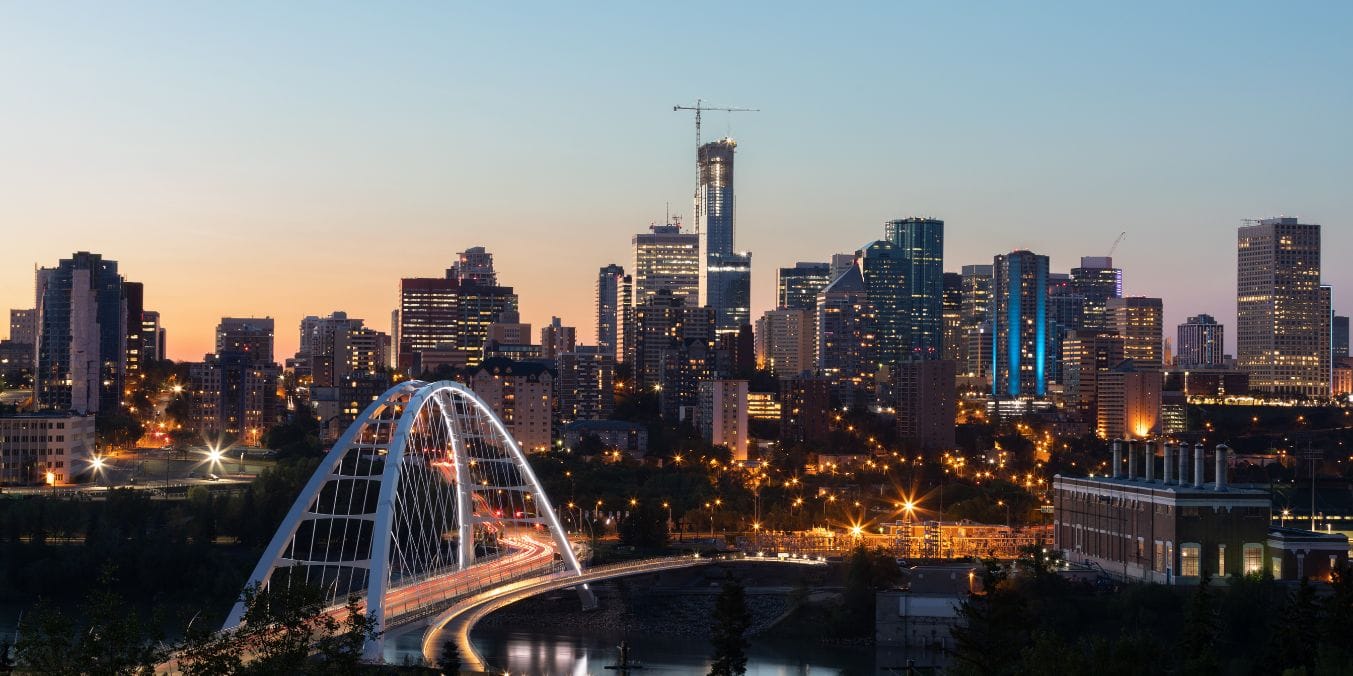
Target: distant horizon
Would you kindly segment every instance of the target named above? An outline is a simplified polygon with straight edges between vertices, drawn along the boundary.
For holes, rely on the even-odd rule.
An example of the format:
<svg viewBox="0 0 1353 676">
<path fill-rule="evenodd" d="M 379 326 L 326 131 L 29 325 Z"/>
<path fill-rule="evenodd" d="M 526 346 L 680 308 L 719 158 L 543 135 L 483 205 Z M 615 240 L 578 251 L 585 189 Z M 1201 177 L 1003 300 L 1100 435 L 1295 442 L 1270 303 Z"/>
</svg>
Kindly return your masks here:
<svg viewBox="0 0 1353 676">
<path fill-rule="evenodd" d="M 145 283 L 145 308 L 160 311 L 171 358 L 195 362 L 214 348 L 213 327 L 224 316 L 272 316 L 279 363 L 295 351 L 300 318 L 340 310 L 386 333 L 402 277 L 441 276 L 459 250 L 482 245 L 494 254 L 501 284 L 513 287 L 533 332 L 556 316 L 593 344 L 596 273 L 610 262 L 632 268 L 631 237 L 672 210 L 690 224 L 695 158 L 693 116 L 673 104 L 755 107 L 761 112 L 704 115 L 705 138 L 736 137 L 736 250 L 752 252 L 752 321 L 774 305 L 776 269 L 848 252 L 882 237 L 886 220 L 925 213 L 946 221 L 945 267 L 954 271 L 1021 247 L 1050 257 L 1053 271 L 1068 271 L 1083 256 L 1104 256 L 1120 232 L 1128 233 L 1112 257 L 1124 273 L 1124 295 L 1163 298 L 1166 339 L 1186 317 L 1208 313 L 1227 326 L 1226 352 L 1235 355 L 1236 230 L 1244 219 L 1290 215 L 1322 227 L 1322 282 L 1331 285 L 1337 315 L 1353 311 L 1353 268 L 1333 263 L 1353 246 L 1353 208 L 1346 190 L 1353 171 L 1353 48 L 1340 29 L 1353 24 L 1351 4 L 1163 3 L 1115 7 L 961 7 L 872 3 L 823 11 L 809 4 L 613 8 L 422 5 L 395 13 L 358 3 L 185 5 L 151 0 L 129 6 L 16 4 L 0 7 L 0 104 L 6 111 L 0 168 L 0 307 L 33 307 L 33 270 L 85 249 L 116 261 L 127 280 Z"/>
</svg>

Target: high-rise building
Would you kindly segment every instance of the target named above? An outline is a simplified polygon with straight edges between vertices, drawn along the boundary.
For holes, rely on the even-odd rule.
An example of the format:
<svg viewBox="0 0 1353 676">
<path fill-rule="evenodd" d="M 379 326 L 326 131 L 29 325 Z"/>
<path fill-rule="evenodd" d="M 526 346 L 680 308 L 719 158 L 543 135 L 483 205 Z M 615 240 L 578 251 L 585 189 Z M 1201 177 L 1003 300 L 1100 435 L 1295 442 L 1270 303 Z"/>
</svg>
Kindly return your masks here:
<svg viewBox="0 0 1353 676">
<path fill-rule="evenodd" d="M 533 362 L 522 362 L 501 358 L 491 358 L 467 370 L 464 381 L 499 417 L 525 453 L 548 452 L 552 443 L 553 398 L 555 374 L 544 365 Z"/>
<path fill-rule="evenodd" d="M 877 371 L 876 362 L 872 359 L 876 338 L 876 314 L 859 267 L 852 267 L 835 280 L 819 294 L 816 323 L 816 352 L 818 372 L 831 381 L 841 401 L 853 403 L 858 395 L 872 389 L 872 381 Z"/>
<path fill-rule="evenodd" d="M 963 329 L 962 310 L 962 274 L 945 272 L 944 277 L 944 290 L 942 308 L 943 330 L 943 359 L 957 362 L 966 360 L 966 340 Z"/>
<path fill-rule="evenodd" d="M 989 315 L 991 298 L 992 266 L 988 265 L 964 265 L 961 269 L 961 314 L 963 342 L 960 368 L 969 376 L 986 378 L 991 364 L 991 339 Z"/>
<path fill-rule="evenodd" d="M 838 253 L 831 256 L 829 266 L 829 279 L 833 281 L 856 264 L 856 254 L 850 253 Z"/>
<path fill-rule="evenodd" d="M 1084 298 L 1083 316 L 1079 326 L 1069 327 L 1069 330 L 1105 330 L 1110 328 L 1110 322 L 1107 316 L 1107 301 L 1111 298 L 1121 298 L 1123 294 L 1122 270 L 1113 266 L 1111 257 L 1090 256 L 1081 258 L 1080 267 L 1072 269 L 1070 273 L 1070 291 Z"/>
<path fill-rule="evenodd" d="M 250 363 L 257 365 L 276 363 L 274 356 L 274 321 L 271 317 L 257 318 L 237 318 L 223 317 L 216 328 L 216 354 L 220 355 L 229 352 L 239 352 L 247 355 Z"/>
<path fill-rule="evenodd" d="M 1021 250 L 994 257 L 993 270 L 991 316 L 993 335 L 993 396 L 1000 398 L 1044 397 L 1046 393 L 1049 334 L 1047 312 L 1047 294 L 1049 267 L 1049 257 Z"/>
<path fill-rule="evenodd" d="M 479 364 L 484 346 L 487 342 L 489 326 L 500 321 L 504 313 L 518 313 L 518 298 L 511 287 L 462 282 L 457 290 L 457 305 L 454 347 L 465 355 L 465 364 L 471 366 Z M 525 343 L 530 343 L 529 332 Z"/>
<path fill-rule="evenodd" d="M 160 361 L 168 359 L 165 349 L 165 329 L 160 325 L 160 312 L 146 310 L 141 313 L 141 323 L 142 355 L 146 361 Z"/>
<path fill-rule="evenodd" d="M 277 392 L 281 370 L 275 363 L 258 361 L 256 352 L 230 349 L 220 353 L 206 355 L 203 362 L 190 364 L 187 397 L 189 404 L 190 426 L 200 435 L 211 440 L 224 442 L 234 440 L 250 445 L 258 445 L 265 431 L 279 421 L 281 405 Z"/>
<path fill-rule="evenodd" d="M 528 345 L 532 343 L 532 324 L 521 322 L 519 313 L 513 309 L 499 313 L 496 319 L 487 326 L 486 342 L 493 342 L 518 345 Z"/>
<path fill-rule="evenodd" d="M 777 308 L 815 310 L 818 295 L 832 280 L 830 263 L 799 262 L 793 267 L 779 268 L 777 280 Z"/>
<path fill-rule="evenodd" d="M 1132 360 L 1137 371 L 1162 371 L 1165 365 L 1163 325 L 1163 303 L 1161 298 L 1133 297 L 1107 299 L 1106 309 L 1111 331 L 1124 338 L 1124 358 Z"/>
<path fill-rule="evenodd" d="M 636 389 L 658 392 L 663 416 L 673 420 L 681 418 L 683 409 L 696 406 L 698 394 L 698 382 L 711 378 L 715 365 L 715 337 L 713 312 L 711 308 L 685 305 L 683 299 L 663 290 L 643 304 L 635 307 L 635 336 L 633 353 L 631 358 Z"/>
<path fill-rule="evenodd" d="M 626 307 L 622 305 L 622 289 L 626 283 L 626 276 L 623 266 L 611 264 L 599 269 L 596 296 L 596 344 L 599 349 L 611 355 L 614 361 L 624 354 L 619 348 L 623 339 Z"/>
<path fill-rule="evenodd" d="M 1054 273 L 1049 275 L 1048 294 L 1048 320 L 1049 342 L 1048 367 L 1047 378 L 1053 382 L 1064 383 L 1062 343 L 1070 332 L 1082 330 L 1086 301 L 1085 297 L 1076 291 L 1069 276 Z"/>
<path fill-rule="evenodd" d="M 957 403 L 956 388 L 956 362 L 949 360 L 906 361 L 893 367 L 897 430 L 904 447 L 915 450 L 931 452 L 955 448 Z"/>
<path fill-rule="evenodd" d="M 88 252 L 77 252 L 69 259 L 62 259 L 55 268 L 41 268 L 36 275 L 37 337 L 37 368 L 34 379 L 35 398 L 41 406 L 81 413 L 96 413 L 101 410 L 115 410 L 120 406 L 125 370 L 126 315 L 123 281 L 118 272 L 117 263 Z"/>
<path fill-rule="evenodd" d="M 891 243 L 902 260 L 903 311 L 906 318 L 905 337 L 902 346 L 902 358 L 932 360 L 941 358 L 943 351 L 943 303 L 944 285 L 943 260 L 944 222 L 938 219 L 913 217 L 889 221 L 885 225 L 885 239 Z"/>
<path fill-rule="evenodd" d="M 780 435 L 781 442 L 796 442 L 814 444 L 826 442 L 830 432 L 829 423 L 832 383 L 828 379 L 814 376 L 797 376 L 781 380 L 780 399 L 781 404 Z"/>
<path fill-rule="evenodd" d="M 1189 318 L 1177 327 L 1175 366 L 1186 368 L 1221 368 L 1224 363 L 1224 328 L 1211 315 L 1202 314 Z"/>
<path fill-rule="evenodd" d="M 614 383 L 615 359 L 609 352 L 597 346 L 580 346 L 558 356 L 559 417 L 565 424 L 579 420 L 600 420 L 610 418 L 614 410 Z"/>
<path fill-rule="evenodd" d="M 400 306 L 398 312 L 397 336 L 398 368 L 407 373 L 416 373 L 421 370 L 422 352 L 444 348 L 449 349 L 456 341 L 459 283 L 453 279 L 431 278 L 403 278 L 400 283 Z"/>
<path fill-rule="evenodd" d="M 1097 381 L 1096 403 L 1097 431 L 1100 437 L 1110 439 L 1127 438 L 1138 439 L 1150 437 L 1160 432 L 1162 393 L 1162 379 L 1159 372 L 1152 370 L 1143 371 L 1134 369 L 1131 361 L 1127 360 L 1114 368 L 1099 374 Z"/>
<path fill-rule="evenodd" d="M 10 309 L 9 340 L 14 343 L 32 345 L 36 345 L 38 332 L 38 313 L 36 309 Z"/>
<path fill-rule="evenodd" d="M 462 283 L 470 282 L 482 286 L 497 286 L 497 277 L 494 267 L 492 254 L 486 251 L 485 247 L 480 246 L 470 248 L 457 254 L 457 259 L 446 273 L 446 277 Z"/>
<path fill-rule="evenodd" d="M 699 383 L 699 394 L 698 423 L 704 439 L 714 445 L 723 445 L 732 450 L 732 461 L 744 461 L 748 459 L 748 382 L 744 380 L 721 380 L 705 380 Z"/>
<path fill-rule="evenodd" d="M 1100 375 L 1120 365 L 1124 360 L 1124 339 L 1119 336 L 1092 330 L 1070 331 L 1062 342 L 1063 363 L 1063 382 L 1065 395 L 1068 401 L 1073 404 L 1084 420 L 1097 421 L 1096 399 L 1098 391 L 1098 380 Z"/>
<path fill-rule="evenodd" d="M 1322 368 L 1323 357 L 1329 350 L 1329 333 L 1320 332 L 1329 308 L 1321 300 L 1321 233 L 1319 224 L 1301 224 L 1296 217 L 1267 218 L 1238 229 L 1237 344 L 1238 367 L 1251 373 L 1251 389 L 1262 393 L 1293 396 L 1322 397 L 1329 393 L 1329 370 Z"/>
<path fill-rule="evenodd" d="M 706 258 L 706 305 L 714 309 L 716 316 L 716 330 L 720 333 L 734 333 L 750 323 L 751 285 L 751 253 L 711 253 Z"/>
<path fill-rule="evenodd" d="M 388 363 L 391 340 L 387 334 L 365 327 L 363 319 L 349 318 L 345 312 L 334 312 L 326 317 L 308 316 L 301 321 L 300 348 L 294 360 L 297 370 L 311 376 L 311 383 L 314 388 L 341 387 L 346 379 L 358 374 L 369 375 L 382 371 Z"/>
<path fill-rule="evenodd" d="M 770 371 L 778 378 L 794 376 L 813 369 L 815 365 L 814 345 L 815 339 L 813 312 L 803 309 L 784 308 L 766 311 L 758 321 L 754 334 L 757 345 L 757 367 Z"/>
<path fill-rule="evenodd" d="M 130 385 L 143 371 L 143 358 L 144 342 L 142 338 L 144 303 L 144 284 L 137 282 L 124 282 L 123 287 L 126 335 L 124 340 L 125 356 L 124 360 L 127 380 Z"/>
<path fill-rule="evenodd" d="M 670 225 L 650 226 L 651 233 L 640 233 L 633 236 L 634 256 L 632 304 L 636 307 L 645 303 L 662 290 L 667 290 L 672 296 L 682 298 L 686 306 L 697 306 L 700 298 L 700 274 L 702 267 L 700 256 L 700 235 L 682 233 L 680 223 Z"/>
<path fill-rule="evenodd" d="M 1336 316 L 1333 317 L 1332 332 L 1332 358 L 1336 361 L 1349 357 L 1349 318 L 1346 316 Z"/>
<path fill-rule="evenodd" d="M 880 240 L 870 244 L 856 254 L 860 274 L 873 310 L 875 324 L 873 350 L 868 355 L 875 371 L 879 364 L 894 364 L 910 358 L 909 320 L 907 316 L 908 296 L 905 286 L 906 262 L 897 248 L 890 241 Z"/>
<path fill-rule="evenodd" d="M 699 224 L 705 234 L 703 246 L 705 255 L 734 253 L 735 240 L 734 223 L 735 214 L 734 193 L 734 156 L 737 144 L 733 139 L 726 137 L 701 145 L 698 149 L 698 162 L 699 182 L 695 207 Z"/>
<path fill-rule="evenodd" d="M 541 328 L 540 337 L 543 358 L 550 360 L 558 359 L 559 355 L 574 351 L 576 343 L 576 327 L 562 325 L 561 319 L 557 317 L 551 317 L 551 323 Z"/>
</svg>

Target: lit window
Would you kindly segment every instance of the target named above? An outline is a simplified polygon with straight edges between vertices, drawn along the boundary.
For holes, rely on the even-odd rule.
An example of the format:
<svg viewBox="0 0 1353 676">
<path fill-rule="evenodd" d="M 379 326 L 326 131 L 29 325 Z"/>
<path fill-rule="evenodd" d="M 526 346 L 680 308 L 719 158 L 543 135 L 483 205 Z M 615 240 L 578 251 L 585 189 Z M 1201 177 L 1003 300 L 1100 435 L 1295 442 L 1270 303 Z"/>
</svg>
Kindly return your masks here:
<svg viewBox="0 0 1353 676">
<path fill-rule="evenodd" d="M 1180 545 L 1180 561 L 1179 574 L 1182 576 L 1189 576 L 1191 577 L 1200 575 L 1201 567 L 1201 545 L 1194 543 L 1185 543 Z"/>
<path fill-rule="evenodd" d="M 1246 543 L 1243 548 L 1243 565 L 1242 572 L 1246 575 L 1262 573 L 1262 567 L 1263 545 L 1255 543 Z"/>
</svg>

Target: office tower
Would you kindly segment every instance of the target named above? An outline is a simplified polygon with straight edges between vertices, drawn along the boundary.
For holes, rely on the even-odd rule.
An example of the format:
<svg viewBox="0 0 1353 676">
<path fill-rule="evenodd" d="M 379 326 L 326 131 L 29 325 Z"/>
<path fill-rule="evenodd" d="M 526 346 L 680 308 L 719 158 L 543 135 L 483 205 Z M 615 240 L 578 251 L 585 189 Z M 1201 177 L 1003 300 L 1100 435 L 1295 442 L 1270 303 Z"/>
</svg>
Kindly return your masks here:
<svg viewBox="0 0 1353 676">
<path fill-rule="evenodd" d="M 541 328 L 540 335 L 540 341 L 543 359 L 556 360 L 560 354 L 571 352 L 575 349 L 576 341 L 576 328 L 562 325 L 560 318 L 552 316 L 550 324 Z"/>
<path fill-rule="evenodd" d="M 1124 360 L 1124 339 L 1120 336 L 1090 330 L 1070 331 L 1062 343 L 1064 392 L 1068 403 L 1072 404 L 1085 421 L 1097 420 L 1096 400 L 1100 375 L 1120 365 Z"/>
<path fill-rule="evenodd" d="M 635 331 L 633 369 L 636 389 L 658 392 L 663 416 L 673 420 L 681 418 L 685 410 L 695 406 L 698 394 L 697 383 L 712 376 L 715 365 L 715 345 L 714 314 L 710 307 L 686 306 L 682 298 L 663 290 L 644 303 L 635 307 Z"/>
<path fill-rule="evenodd" d="M 856 253 L 858 267 L 874 316 L 874 336 L 873 351 L 867 356 L 873 365 L 872 371 L 880 364 L 895 364 L 910 357 L 909 331 L 910 321 L 906 314 L 908 297 L 905 287 L 906 262 L 893 244 L 884 239 L 872 243 Z"/>
<path fill-rule="evenodd" d="M 40 406 L 83 413 L 117 410 L 120 406 L 125 368 L 126 316 L 122 282 L 116 262 L 88 252 L 77 252 L 69 259 L 62 259 L 55 268 L 41 268 L 36 274 L 37 338 L 37 369 L 34 379 L 35 397 Z"/>
<path fill-rule="evenodd" d="M 991 337 L 989 320 L 992 274 L 992 265 L 964 265 L 961 269 L 961 314 L 963 342 L 960 367 L 967 375 L 986 378 L 991 362 L 990 345 Z"/>
<path fill-rule="evenodd" d="M 749 325 L 743 325 L 737 332 L 716 332 L 715 373 L 716 377 L 728 379 L 750 377 L 756 369 L 756 347 L 753 328 Z"/>
<path fill-rule="evenodd" d="M 1108 299 L 1106 307 L 1111 332 L 1124 338 L 1124 358 L 1132 360 L 1137 371 L 1162 371 L 1164 366 L 1163 305 L 1161 298 L 1127 297 Z"/>
<path fill-rule="evenodd" d="M 1049 333 L 1047 367 L 1047 379 L 1051 382 L 1064 383 L 1062 344 L 1068 333 L 1082 329 L 1086 302 L 1085 297 L 1076 291 L 1068 275 L 1049 274 L 1047 308 Z"/>
<path fill-rule="evenodd" d="M 814 348 L 815 344 L 814 313 L 803 309 L 782 308 L 765 312 L 758 321 L 755 333 L 758 367 L 769 371 L 779 378 L 795 376 L 807 371 L 812 371 L 815 365 Z"/>
<path fill-rule="evenodd" d="M 817 296 L 832 280 L 830 263 L 799 262 L 793 267 L 779 268 L 777 280 L 777 308 L 799 309 L 813 311 L 816 307 Z"/>
<path fill-rule="evenodd" d="M 943 330 L 943 359 L 957 362 L 966 359 L 966 340 L 963 329 L 962 312 L 962 274 L 945 272 L 944 277 L 944 288 L 942 308 Z"/>
<path fill-rule="evenodd" d="M 856 254 L 848 253 L 832 254 L 829 266 L 829 279 L 833 281 L 856 264 Z"/>
<path fill-rule="evenodd" d="M 428 278 L 403 278 L 400 283 L 400 299 L 398 333 L 398 368 L 407 374 L 415 374 L 422 370 L 422 353 L 440 349 L 452 350 L 457 336 L 458 289 L 460 284 L 454 279 Z M 464 366 L 466 362 L 460 362 L 457 366 Z"/>
<path fill-rule="evenodd" d="M 496 319 L 489 324 L 486 330 L 486 342 L 495 342 L 503 344 L 522 345 L 529 345 L 532 341 L 532 324 L 521 322 L 519 313 L 513 309 L 499 313 Z"/>
<path fill-rule="evenodd" d="M 1211 315 L 1202 314 L 1189 318 L 1177 327 L 1176 355 L 1174 365 L 1184 368 L 1221 368 L 1224 363 L 1224 328 Z"/>
<path fill-rule="evenodd" d="M 1251 389 L 1261 393 L 1292 396 L 1323 397 L 1329 393 L 1328 371 L 1321 368 L 1322 352 L 1328 351 L 1329 333 L 1321 333 L 1322 315 L 1328 315 L 1321 296 L 1321 225 L 1299 223 L 1297 218 L 1281 217 L 1252 222 L 1238 228 L 1237 311 L 1237 361 L 1239 368 L 1251 372 Z"/>
<path fill-rule="evenodd" d="M 125 352 L 124 362 L 127 379 L 130 384 L 141 375 L 143 368 L 143 358 L 144 342 L 142 338 L 142 315 L 144 311 L 144 287 L 142 283 L 134 282 L 123 282 L 123 288 L 126 336 L 124 340 Z"/>
<path fill-rule="evenodd" d="M 1332 332 L 1332 357 L 1335 361 L 1349 357 L 1349 318 L 1346 316 L 1336 316 L 1333 317 Z"/>
<path fill-rule="evenodd" d="M 517 314 L 518 308 L 518 298 L 511 287 L 462 283 L 456 291 L 457 305 L 454 347 L 464 355 L 464 363 L 469 367 L 479 363 L 483 348 L 488 339 L 488 329 L 490 325 L 498 322 L 505 313 Z M 525 343 L 530 344 L 529 331 Z"/>
<path fill-rule="evenodd" d="M 580 420 L 601 420 L 610 418 L 614 410 L 614 382 L 615 360 L 613 355 L 598 346 L 577 346 L 572 350 L 558 355 L 559 416 L 565 424 Z"/>
<path fill-rule="evenodd" d="M 940 359 L 943 351 L 943 304 L 944 284 L 943 261 L 944 223 L 940 219 L 913 217 L 889 221 L 885 225 L 885 239 L 893 245 L 903 262 L 901 283 L 903 296 L 904 334 L 898 359 Z"/>
<path fill-rule="evenodd" d="M 706 258 L 706 305 L 714 309 L 716 316 L 716 330 L 720 333 L 735 333 L 750 322 L 751 253 L 711 253 Z"/>
<path fill-rule="evenodd" d="M 611 264 L 599 269 L 596 296 L 596 343 L 598 348 L 611 355 L 613 361 L 624 354 L 620 347 L 623 338 L 624 322 L 621 300 L 621 290 L 625 283 L 626 276 L 623 266 Z"/>
<path fill-rule="evenodd" d="M 735 214 L 733 161 L 737 143 L 732 138 L 725 138 L 700 145 L 698 151 L 698 163 L 699 183 L 696 203 L 697 223 L 704 228 L 704 254 L 729 254 L 734 252 L 734 218 Z"/>
<path fill-rule="evenodd" d="M 876 337 L 876 317 L 862 273 L 858 267 L 852 267 L 835 280 L 819 294 L 816 323 L 816 352 L 818 371 L 832 382 L 839 399 L 848 404 L 855 402 L 857 396 L 871 390 L 877 366 L 873 359 Z"/>
<path fill-rule="evenodd" d="M 1069 292 L 1083 296 L 1085 303 L 1081 325 L 1069 329 L 1074 330 L 1082 329 L 1098 331 L 1110 329 L 1110 322 L 1107 316 L 1107 302 L 1109 298 L 1122 298 L 1122 270 L 1113 266 L 1112 257 L 1081 257 L 1080 266 L 1070 271 L 1071 288 Z"/>
<path fill-rule="evenodd" d="M 300 348 L 294 361 L 298 370 L 311 376 L 311 385 L 317 388 L 342 386 L 344 380 L 355 374 L 371 374 L 380 371 L 389 360 L 390 340 L 389 335 L 364 327 L 363 319 L 349 318 L 345 312 L 334 312 L 326 317 L 308 316 L 301 321 Z"/>
<path fill-rule="evenodd" d="M 146 310 L 141 313 L 141 334 L 142 346 L 141 350 L 143 358 L 146 362 L 160 361 L 168 359 L 164 349 L 164 338 L 165 332 L 160 323 L 160 312 Z"/>
<path fill-rule="evenodd" d="M 229 352 L 240 352 L 247 355 L 251 364 L 275 364 L 274 351 L 274 321 L 271 317 L 259 318 L 237 318 L 223 317 L 216 328 L 216 354 L 220 355 Z"/>
<path fill-rule="evenodd" d="M 531 362 L 524 362 L 492 357 L 466 371 L 466 385 L 496 413 L 523 451 L 530 453 L 547 452 L 552 445 L 552 432 L 554 385 L 554 372 L 542 364 Z"/>
<path fill-rule="evenodd" d="M 641 233 L 633 236 L 634 255 L 632 303 L 636 307 L 645 303 L 662 290 L 667 290 L 672 296 L 681 298 L 687 306 L 697 306 L 700 298 L 700 274 L 702 266 L 700 258 L 700 235 L 682 233 L 680 223 L 670 225 L 650 226 L 651 233 Z"/>
<path fill-rule="evenodd" d="M 470 248 L 457 254 L 457 259 L 446 273 L 447 279 L 453 279 L 463 284 L 468 282 L 481 286 L 497 286 L 497 278 L 493 263 L 493 256 L 483 246 Z"/>
<path fill-rule="evenodd" d="M 817 444 L 826 442 L 830 433 L 829 421 L 830 417 L 832 384 L 830 380 L 820 377 L 804 375 L 781 380 L 780 394 L 781 410 L 780 438 L 782 442 Z"/>
<path fill-rule="evenodd" d="M 1319 358 L 1318 363 L 1319 372 L 1324 376 L 1325 388 L 1324 394 L 1318 396 L 1328 396 L 1332 393 L 1331 382 L 1333 375 L 1333 322 L 1332 287 L 1323 284 L 1319 289 L 1319 321 L 1317 329 L 1320 340 L 1318 347 Z"/>
<path fill-rule="evenodd" d="M 966 376 L 987 379 L 991 377 L 994 361 L 993 347 L 994 343 L 993 323 L 988 319 L 967 330 L 965 345 L 966 355 Z"/>
<path fill-rule="evenodd" d="M 720 380 L 703 381 L 699 383 L 699 397 L 698 420 L 699 428 L 705 440 L 714 445 L 726 446 L 732 451 L 732 461 L 739 462 L 748 460 L 748 382 L 744 380 Z"/>
<path fill-rule="evenodd" d="M 928 452 L 952 449 L 956 446 L 956 419 L 957 407 L 956 384 L 956 362 L 949 360 L 927 360 L 900 363 L 893 368 L 897 430 L 904 448 Z"/>
<path fill-rule="evenodd" d="M 14 343 L 32 345 L 36 345 L 38 330 L 37 322 L 38 314 L 36 309 L 10 309 L 10 318 L 9 340 Z"/>
<path fill-rule="evenodd" d="M 1047 313 L 1048 257 L 1021 250 L 994 257 L 992 288 L 991 316 L 993 336 L 993 396 L 1000 398 L 1044 397 L 1046 393 L 1048 340 Z"/>
<path fill-rule="evenodd" d="M 1136 439 L 1147 438 L 1160 433 L 1162 396 L 1161 392 L 1162 380 L 1160 373 L 1154 370 L 1136 370 L 1128 359 L 1114 368 L 1099 374 L 1096 393 L 1097 431 L 1100 437 L 1111 439 L 1125 438 Z"/>
<path fill-rule="evenodd" d="M 258 445 L 264 432 L 279 421 L 281 405 L 277 392 L 281 370 L 275 363 L 258 361 L 255 342 L 253 351 L 230 349 L 206 356 L 203 362 L 189 364 L 189 385 L 186 391 L 189 405 L 189 426 L 201 436 L 214 442 L 236 441 L 249 445 Z"/>
</svg>

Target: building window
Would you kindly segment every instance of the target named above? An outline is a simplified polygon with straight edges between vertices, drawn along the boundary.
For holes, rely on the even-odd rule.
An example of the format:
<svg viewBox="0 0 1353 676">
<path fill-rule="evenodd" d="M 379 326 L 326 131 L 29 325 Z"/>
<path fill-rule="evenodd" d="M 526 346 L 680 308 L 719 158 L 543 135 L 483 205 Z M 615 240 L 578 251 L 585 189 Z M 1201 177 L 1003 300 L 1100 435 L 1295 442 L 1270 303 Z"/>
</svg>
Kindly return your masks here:
<svg viewBox="0 0 1353 676">
<path fill-rule="evenodd" d="M 1262 567 L 1263 545 L 1256 543 L 1248 543 L 1243 546 L 1243 566 L 1242 571 L 1244 575 L 1258 574 L 1262 572 Z"/>
<path fill-rule="evenodd" d="M 1218 544 L 1217 569 L 1217 574 L 1219 577 L 1223 577 L 1227 574 L 1226 569 L 1226 544 Z"/>
<path fill-rule="evenodd" d="M 1272 576 L 1275 580 L 1279 580 L 1283 579 L 1282 570 L 1282 562 L 1283 560 L 1281 556 L 1275 556 L 1271 558 L 1272 568 Z"/>
<path fill-rule="evenodd" d="M 1201 571 L 1201 545 L 1196 543 L 1183 543 L 1180 547 L 1180 558 L 1179 575 L 1184 576 L 1199 576 Z"/>
<path fill-rule="evenodd" d="M 1164 543 L 1161 541 L 1154 541 L 1154 552 L 1152 569 L 1156 571 L 1163 571 L 1165 567 L 1165 552 Z"/>
</svg>

